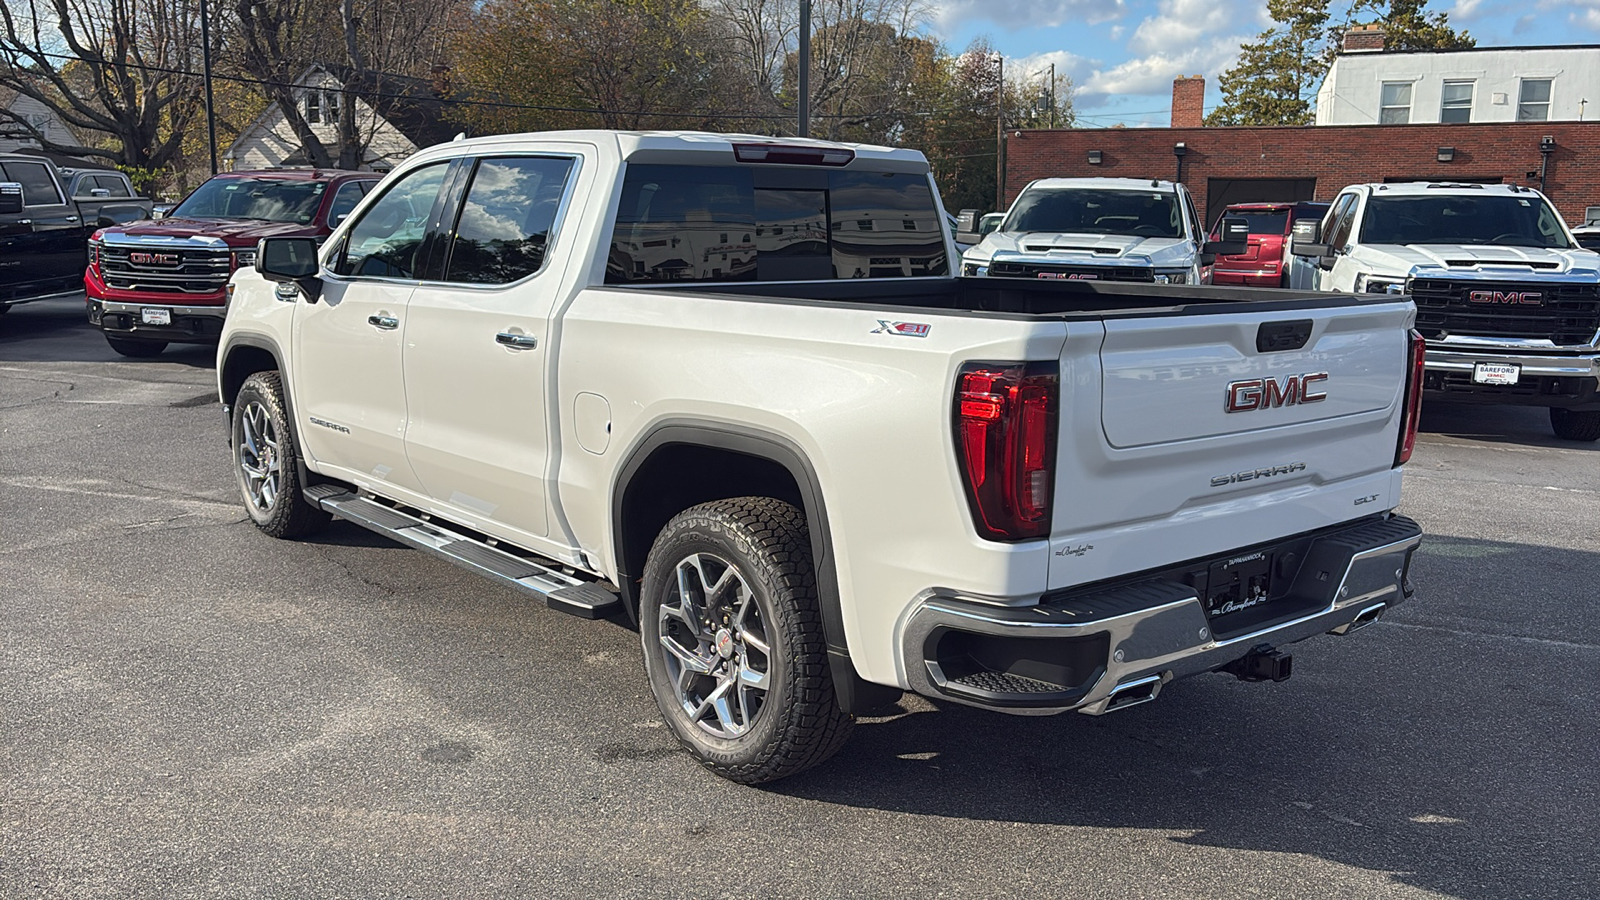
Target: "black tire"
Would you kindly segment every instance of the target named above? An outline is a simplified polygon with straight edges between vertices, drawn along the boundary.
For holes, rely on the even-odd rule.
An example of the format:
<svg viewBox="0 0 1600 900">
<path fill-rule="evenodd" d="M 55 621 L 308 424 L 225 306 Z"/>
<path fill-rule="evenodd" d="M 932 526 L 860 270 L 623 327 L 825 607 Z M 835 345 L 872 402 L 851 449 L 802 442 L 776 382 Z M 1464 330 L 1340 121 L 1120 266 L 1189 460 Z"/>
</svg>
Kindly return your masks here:
<svg viewBox="0 0 1600 900">
<path fill-rule="evenodd" d="M 656 539 L 644 568 L 640 626 L 647 678 L 665 720 L 681 744 L 705 767 L 737 783 L 759 784 L 790 776 L 823 762 L 844 745 L 855 720 L 840 709 L 831 677 L 805 518 L 796 507 L 769 497 L 740 497 L 695 506 L 672 519 Z M 706 600 L 705 591 L 695 591 L 691 582 L 720 581 L 729 568 L 742 581 L 698 606 L 709 614 L 691 633 L 681 613 L 691 605 L 680 603 L 679 567 L 685 565 L 691 596 Z M 686 706 L 707 703 L 725 682 L 732 685 L 739 709 L 729 711 L 732 727 L 714 709 L 696 718 Z M 703 674 L 682 661 L 690 643 L 706 648 L 705 634 L 715 634 L 705 658 L 723 667 L 722 674 Z M 765 686 L 756 698 L 746 676 L 763 666 Z M 669 651 L 666 641 L 676 641 L 680 652 Z"/>
<path fill-rule="evenodd" d="M 1592 442 L 1600 439 L 1600 411 L 1578 411 L 1553 407 L 1549 410 L 1552 429 L 1558 437 L 1568 440 Z"/>
<path fill-rule="evenodd" d="M 117 353 L 123 356 L 133 358 L 149 358 L 160 354 L 167 347 L 167 342 L 150 340 L 121 338 L 107 335 L 106 339 L 110 347 Z"/>
<path fill-rule="evenodd" d="M 280 376 L 276 371 L 257 372 L 247 378 L 234 401 L 231 437 L 235 475 L 246 511 L 258 529 L 272 537 L 290 539 L 305 537 L 323 529 L 331 519 L 330 514 L 307 502 L 300 482 L 297 444 L 286 410 Z"/>
</svg>

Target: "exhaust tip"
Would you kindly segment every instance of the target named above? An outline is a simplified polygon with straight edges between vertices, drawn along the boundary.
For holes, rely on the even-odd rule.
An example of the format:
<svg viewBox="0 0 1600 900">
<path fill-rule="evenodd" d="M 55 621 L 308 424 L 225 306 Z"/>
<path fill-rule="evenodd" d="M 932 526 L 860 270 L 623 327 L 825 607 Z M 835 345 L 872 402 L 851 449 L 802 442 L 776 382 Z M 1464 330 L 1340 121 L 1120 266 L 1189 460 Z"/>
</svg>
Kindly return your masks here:
<svg viewBox="0 0 1600 900">
<path fill-rule="evenodd" d="M 1328 632 L 1335 635 L 1347 635 L 1366 627 L 1380 620 L 1386 612 L 1388 607 L 1388 603 L 1380 603 L 1362 610 L 1353 620 Z"/>
<path fill-rule="evenodd" d="M 1153 675 L 1118 686 L 1105 701 L 1104 713 L 1127 708 L 1149 702 L 1156 698 L 1164 681 L 1160 675 Z"/>
</svg>

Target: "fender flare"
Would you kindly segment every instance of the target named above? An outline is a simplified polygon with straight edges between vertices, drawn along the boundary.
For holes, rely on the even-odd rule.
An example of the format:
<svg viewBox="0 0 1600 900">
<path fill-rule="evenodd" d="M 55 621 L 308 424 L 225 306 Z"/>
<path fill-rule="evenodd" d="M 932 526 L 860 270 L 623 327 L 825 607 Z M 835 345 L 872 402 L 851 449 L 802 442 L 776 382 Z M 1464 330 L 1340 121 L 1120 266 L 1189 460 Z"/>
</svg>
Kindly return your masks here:
<svg viewBox="0 0 1600 900">
<path fill-rule="evenodd" d="M 653 425 L 627 451 L 614 479 L 611 497 L 611 527 L 618 582 L 628 607 L 636 619 L 640 601 L 633 577 L 624 564 L 625 535 L 622 506 L 633 478 L 657 450 L 673 445 L 699 446 L 738 453 L 771 462 L 786 470 L 798 486 L 807 522 L 829 663 L 838 699 L 845 712 L 860 713 L 896 702 L 903 690 L 866 681 L 859 676 L 852 661 L 845 632 L 839 586 L 824 496 L 814 467 L 801 447 L 783 435 L 741 424 L 685 419 L 667 419 Z"/>
</svg>

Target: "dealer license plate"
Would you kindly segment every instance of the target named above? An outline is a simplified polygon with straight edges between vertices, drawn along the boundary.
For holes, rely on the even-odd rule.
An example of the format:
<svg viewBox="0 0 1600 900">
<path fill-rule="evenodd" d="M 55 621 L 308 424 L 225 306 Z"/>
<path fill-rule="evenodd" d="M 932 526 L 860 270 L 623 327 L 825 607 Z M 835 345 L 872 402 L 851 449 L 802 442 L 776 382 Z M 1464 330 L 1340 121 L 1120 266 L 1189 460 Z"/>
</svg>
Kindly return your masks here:
<svg viewBox="0 0 1600 900">
<path fill-rule="evenodd" d="M 1474 365 L 1473 376 L 1473 383 L 1495 385 L 1514 385 L 1518 383 L 1520 374 L 1520 366 L 1514 364 L 1478 363 Z"/>
<path fill-rule="evenodd" d="M 147 307 L 141 310 L 141 323 L 149 325 L 171 325 L 171 309 Z"/>
</svg>

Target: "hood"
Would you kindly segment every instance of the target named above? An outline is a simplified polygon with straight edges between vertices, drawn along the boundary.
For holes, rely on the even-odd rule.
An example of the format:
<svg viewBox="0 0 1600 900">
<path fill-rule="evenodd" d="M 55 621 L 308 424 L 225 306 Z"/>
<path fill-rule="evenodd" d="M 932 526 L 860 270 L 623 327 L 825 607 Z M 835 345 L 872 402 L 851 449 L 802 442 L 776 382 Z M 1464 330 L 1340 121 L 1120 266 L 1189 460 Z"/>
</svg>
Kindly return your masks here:
<svg viewBox="0 0 1600 900">
<path fill-rule="evenodd" d="M 161 237 L 166 238 L 207 237 L 219 238 L 234 247 L 250 247 L 263 237 L 316 236 L 322 232 L 317 226 L 309 224 L 271 222 L 259 220 L 237 220 L 167 218 L 158 220 L 142 221 L 104 230 L 130 237 Z"/>
<path fill-rule="evenodd" d="M 1026 232 L 993 232 L 963 255 L 964 262 L 986 264 L 999 255 L 1079 265 L 1142 265 L 1186 267 L 1192 264 L 1195 252 L 1193 243 L 1184 238 L 1150 237 L 1120 235 Z"/>
<path fill-rule="evenodd" d="M 1377 274 L 1397 276 L 1454 277 L 1516 278 L 1561 276 L 1566 278 L 1592 280 L 1600 277 L 1600 254 L 1586 250 L 1563 250 L 1495 245 L 1417 244 L 1413 245 L 1375 244 L 1358 246 L 1352 253 L 1359 262 Z"/>
</svg>

